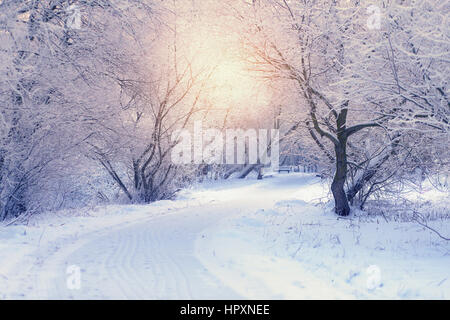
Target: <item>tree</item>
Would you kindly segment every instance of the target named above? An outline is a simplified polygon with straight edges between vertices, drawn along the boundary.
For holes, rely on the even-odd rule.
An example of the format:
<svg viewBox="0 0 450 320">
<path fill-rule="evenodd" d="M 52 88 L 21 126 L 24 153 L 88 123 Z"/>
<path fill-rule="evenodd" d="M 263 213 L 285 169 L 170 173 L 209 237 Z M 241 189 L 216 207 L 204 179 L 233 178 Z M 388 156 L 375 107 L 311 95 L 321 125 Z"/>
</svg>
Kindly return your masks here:
<svg viewBox="0 0 450 320">
<path fill-rule="evenodd" d="M 269 80 L 283 86 L 289 81 L 295 82 L 300 100 L 292 94 L 292 103 L 298 106 L 296 113 L 303 118 L 303 124 L 298 126 L 299 132 L 295 137 L 303 140 L 303 145 L 310 145 L 305 139 L 305 132 L 315 144 L 314 148 L 322 153 L 322 159 L 333 161 L 335 166 L 331 190 L 334 196 L 336 214 L 347 215 L 350 210 L 348 202 L 362 206 L 370 195 L 376 190 L 383 190 L 387 184 L 411 177 L 415 167 L 442 169 L 448 165 L 439 157 L 447 152 L 440 147 L 447 145 L 449 105 L 446 90 L 447 83 L 445 75 L 448 71 L 448 42 L 445 38 L 443 10 L 443 4 L 416 6 L 407 1 L 376 3 L 362 3 L 358 1 L 301 1 L 267 0 L 253 2 L 236 15 L 242 23 L 248 22 L 244 40 L 247 45 L 249 63 L 253 64 L 253 70 L 260 73 Z M 425 150 L 434 153 L 434 157 L 427 156 Z M 419 132 L 426 136 L 417 138 Z M 421 43 L 427 44 L 424 50 Z"/>
<path fill-rule="evenodd" d="M 93 137 L 89 142 L 89 156 L 98 161 L 125 195 L 128 201 L 139 203 L 148 203 L 158 200 L 171 198 L 184 181 L 189 170 L 181 165 L 175 164 L 171 158 L 173 149 L 179 142 L 176 136 L 178 131 L 191 125 L 194 115 L 200 112 L 203 106 L 198 102 L 209 73 L 197 68 L 194 70 L 190 59 L 177 51 L 177 29 L 159 25 L 149 37 L 149 30 L 136 31 L 132 38 L 127 39 L 126 46 L 127 50 L 120 55 L 117 64 L 123 67 L 107 70 L 107 75 L 112 81 L 110 89 L 117 94 L 112 104 L 95 115 L 96 123 L 90 129 L 93 133 Z"/>
<path fill-rule="evenodd" d="M 252 35 L 256 33 L 258 37 L 251 36 L 246 39 L 250 54 L 249 59 L 256 71 L 262 72 L 272 79 L 288 79 L 296 82 L 298 91 L 303 100 L 304 106 L 308 108 L 308 119 L 305 123 L 312 138 L 328 157 L 333 157 L 335 162 L 335 172 L 331 188 L 335 201 L 335 210 L 338 215 L 348 215 L 350 211 L 345 187 L 348 171 L 348 142 L 350 137 L 364 129 L 381 127 L 375 116 L 369 117 L 367 113 L 361 112 L 361 104 L 365 103 L 364 98 L 356 90 L 362 85 L 362 81 L 341 81 L 353 77 L 353 70 L 360 62 L 355 60 L 359 48 L 364 54 L 363 41 L 370 38 L 361 26 L 361 16 L 358 17 L 358 6 L 350 7 L 347 2 L 331 1 L 298 1 L 294 2 L 282 1 L 262 1 L 253 3 L 253 15 L 257 17 L 250 27 Z M 334 151 L 332 156 L 326 151 L 330 142 Z M 279 26 L 273 26 L 272 21 L 280 21 Z M 283 33 L 283 37 L 278 36 Z"/>
<path fill-rule="evenodd" d="M 128 24 L 132 19 L 138 20 L 136 12 L 142 20 L 143 13 L 150 12 L 150 7 L 144 3 L 133 1 L 126 2 L 104 1 L 15 1 L 6 0 L 0 2 L 0 36 L 1 40 L 0 57 L 0 105 L 1 123 L 0 140 L 0 220 L 16 216 L 24 212 L 32 212 L 51 208 L 42 206 L 47 202 L 42 199 L 58 198 L 47 193 L 70 175 L 77 174 L 80 181 L 88 172 L 78 172 L 71 164 L 86 160 L 79 155 L 84 153 L 83 145 L 98 132 L 91 130 L 101 112 L 92 112 L 111 101 L 107 101 L 111 80 L 105 71 L 117 68 L 118 57 L 123 51 L 117 37 L 133 37 L 133 27 Z M 112 32 L 104 26 L 109 26 L 123 32 Z M 69 20 L 75 11 L 78 17 L 75 21 Z"/>
</svg>

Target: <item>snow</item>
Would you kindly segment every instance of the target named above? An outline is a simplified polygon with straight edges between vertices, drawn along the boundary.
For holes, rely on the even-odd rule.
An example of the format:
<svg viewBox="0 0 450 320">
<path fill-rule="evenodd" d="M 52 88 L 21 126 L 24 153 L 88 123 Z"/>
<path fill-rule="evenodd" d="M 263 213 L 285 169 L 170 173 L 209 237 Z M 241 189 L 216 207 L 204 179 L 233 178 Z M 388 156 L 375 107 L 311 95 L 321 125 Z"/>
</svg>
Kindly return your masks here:
<svg viewBox="0 0 450 320">
<path fill-rule="evenodd" d="M 204 183 L 182 191 L 175 201 L 160 201 L 150 205 L 106 206 L 84 211 L 60 212 L 33 217 L 28 224 L 0 227 L 0 299 L 295 299 L 450 299 L 450 244 L 413 221 L 389 221 L 380 216 L 372 216 L 356 211 L 350 218 L 339 219 L 332 213 L 327 186 L 314 175 L 298 173 L 292 174 L 274 174 L 263 180 L 237 180 Z M 436 219 L 427 223 L 445 235 L 450 235 L 450 219 Z M 72 265 L 80 270 L 80 287 L 73 289 L 68 284 Z M 430 198 L 443 200 L 434 192 Z"/>
<path fill-rule="evenodd" d="M 349 219 L 337 219 L 329 207 L 320 206 L 317 199 L 327 198 L 327 189 L 315 179 L 304 175 L 292 175 L 288 177 L 279 176 L 274 181 L 266 182 L 267 188 L 256 187 L 254 191 L 282 185 L 278 190 L 275 205 L 257 210 L 249 210 L 223 220 L 220 224 L 204 232 L 206 236 L 197 240 L 197 254 L 210 271 L 242 295 L 254 299 L 417 299 L 423 298 L 444 299 L 450 298 L 450 283 L 448 267 L 450 262 L 449 244 L 413 222 L 387 222 L 381 217 L 369 219 L 357 214 Z M 433 227 L 449 235 L 450 227 L 448 220 L 433 221 Z"/>
</svg>

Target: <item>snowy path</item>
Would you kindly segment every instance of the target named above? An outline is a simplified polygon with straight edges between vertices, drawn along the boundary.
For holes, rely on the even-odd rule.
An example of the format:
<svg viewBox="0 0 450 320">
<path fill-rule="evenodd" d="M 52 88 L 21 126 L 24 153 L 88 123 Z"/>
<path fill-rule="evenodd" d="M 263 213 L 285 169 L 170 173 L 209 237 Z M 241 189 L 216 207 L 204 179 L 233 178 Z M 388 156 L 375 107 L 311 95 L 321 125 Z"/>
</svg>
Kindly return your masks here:
<svg viewBox="0 0 450 320">
<path fill-rule="evenodd" d="M 132 224 L 119 225 L 111 230 L 97 232 L 72 243 L 61 244 L 61 248 L 45 257 L 40 264 L 34 267 L 33 289 L 25 297 L 35 299 L 202 299 L 224 299 L 239 298 L 239 296 L 220 282 L 204 268 L 194 255 L 194 241 L 198 233 L 207 226 L 212 224 L 220 218 L 218 214 L 213 214 L 208 210 L 199 214 L 192 212 L 192 209 L 182 209 L 175 213 L 143 220 Z M 69 275 L 66 273 L 67 267 L 74 265 L 81 269 L 81 288 L 77 290 L 70 290 L 66 283 Z"/>
<path fill-rule="evenodd" d="M 115 224 L 104 226 L 100 220 L 97 228 L 91 226 L 92 231 L 74 234 L 74 229 L 67 235 L 50 240 L 42 244 L 36 249 L 23 252 L 23 257 L 11 264 L 4 273 L 15 280 L 6 282 L 9 286 L 5 298 L 46 299 L 236 299 L 243 297 L 224 284 L 214 275 L 208 271 L 198 259 L 195 251 L 196 239 L 201 236 L 202 230 L 215 227 L 221 219 L 242 213 L 243 208 L 247 211 L 251 212 L 266 205 L 272 205 L 285 191 L 296 187 L 287 185 L 285 189 L 274 192 L 264 184 L 256 190 L 254 184 L 234 187 L 232 182 L 227 188 L 222 186 L 215 190 L 207 189 L 196 193 L 195 197 L 206 201 L 206 205 L 196 206 L 172 210 L 169 214 L 144 217 L 138 219 L 130 220 L 125 216 Z M 81 271 L 81 289 L 68 289 L 67 281 L 71 275 L 67 273 L 68 266 L 74 266 Z M 145 205 L 141 210 L 145 212 Z M 29 257 L 28 261 L 22 258 Z"/>
<path fill-rule="evenodd" d="M 144 206 L 107 206 L 83 216 L 47 216 L 36 226 L 16 226 L 0 229 L 0 299 L 266 299 L 353 298 L 448 298 L 450 294 L 450 275 L 447 270 L 450 260 L 449 244 L 436 238 L 415 223 L 385 223 L 381 220 L 338 220 L 330 210 L 313 204 L 327 194 L 327 188 L 313 175 L 291 174 L 258 181 L 232 181 L 200 186 L 183 194 L 176 201 L 163 201 Z M 377 286 L 368 289 L 369 271 L 371 266 L 379 269 L 380 275 Z M 80 271 L 80 288 L 71 288 L 67 282 L 77 274 L 66 272 L 73 266 Z M 448 220 L 439 220 L 433 225 L 447 234 L 450 230 Z"/>
</svg>

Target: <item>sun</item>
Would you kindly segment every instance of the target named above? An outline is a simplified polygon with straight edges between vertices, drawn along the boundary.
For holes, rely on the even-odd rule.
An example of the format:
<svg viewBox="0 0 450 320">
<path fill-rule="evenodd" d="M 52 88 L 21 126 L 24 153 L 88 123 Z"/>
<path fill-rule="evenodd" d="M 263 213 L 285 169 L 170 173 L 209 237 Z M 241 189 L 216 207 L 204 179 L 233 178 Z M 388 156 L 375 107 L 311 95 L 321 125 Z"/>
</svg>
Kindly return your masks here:
<svg viewBox="0 0 450 320">
<path fill-rule="evenodd" d="M 244 65 L 236 61 L 230 60 L 225 60 L 223 61 L 218 61 L 216 66 L 214 67 L 211 79 L 212 94 L 218 99 L 229 103 L 240 104 L 249 103 L 249 99 L 255 96 L 256 93 L 254 89 L 254 78 L 249 74 Z"/>
<path fill-rule="evenodd" d="M 177 48 L 179 54 L 185 56 L 194 70 L 202 70 L 207 76 L 207 84 L 203 94 L 209 102 L 217 109 L 242 108 L 255 108 L 259 105 L 269 102 L 271 90 L 261 83 L 261 79 L 252 71 L 246 59 L 239 34 L 230 30 L 229 26 L 204 20 L 199 20 L 189 24 L 177 27 L 179 44 Z"/>
</svg>

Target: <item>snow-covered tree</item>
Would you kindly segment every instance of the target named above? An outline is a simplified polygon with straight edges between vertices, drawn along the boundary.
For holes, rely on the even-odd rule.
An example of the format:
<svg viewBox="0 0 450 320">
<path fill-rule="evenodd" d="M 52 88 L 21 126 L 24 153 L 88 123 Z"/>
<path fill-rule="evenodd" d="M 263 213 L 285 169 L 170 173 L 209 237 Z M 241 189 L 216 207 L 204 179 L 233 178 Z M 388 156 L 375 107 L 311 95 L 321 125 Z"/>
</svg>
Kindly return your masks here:
<svg viewBox="0 0 450 320">
<path fill-rule="evenodd" d="M 142 2 L 87 1 L 0 1 L 0 80 L 1 126 L 0 135 L 0 218 L 3 219 L 42 208 L 49 198 L 58 198 L 51 194 L 62 181 L 70 176 L 74 179 L 84 180 L 93 164 L 83 157 L 85 144 L 96 134 L 94 126 L 99 118 L 104 118 L 108 110 L 104 107 L 113 101 L 114 92 L 110 87 L 114 82 L 107 72 L 117 68 L 118 57 L 123 53 L 124 43 L 120 43 L 121 37 L 132 38 L 135 25 L 130 25 L 131 20 L 138 21 L 151 9 Z M 84 171 L 78 171 L 80 163 L 84 163 Z"/>
<path fill-rule="evenodd" d="M 361 206 L 373 190 L 372 185 L 379 187 L 396 173 L 405 175 L 407 170 L 397 169 L 412 161 L 411 152 L 416 152 L 416 160 L 424 155 L 414 143 L 411 130 L 425 132 L 427 126 L 441 132 L 441 146 L 444 139 L 448 139 L 446 124 L 448 113 L 445 70 L 448 66 L 446 55 L 448 50 L 438 46 L 448 42 L 445 36 L 441 6 L 421 5 L 415 3 L 343 1 L 301 1 L 268 0 L 245 2 L 236 16 L 247 29 L 243 32 L 248 54 L 248 60 L 253 66 L 253 70 L 284 87 L 288 81 L 297 83 L 290 100 L 284 107 L 286 119 L 297 119 L 302 124 L 294 124 L 297 139 L 301 139 L 302 152 L 308 154 L 322 153 L 323 162 L 334 161 L 334 176 L 331 188 L 335 201 L 335 210 L 340 215 L 347 215 L 350 210 L 348 202 L 355 203 L 357 195 Z M 417 53 L 419 43 L 425 41 L 432 42 L 423 56 Z M 439 150 L 439 141 L 432 144 Z M 292 105 L 297 105 L 297 111 L 292 110 Z M 429 148 L 430 136 L 426 143 Z M 415 19 L 423 11 L 423 16 Z"/>
</svg>

